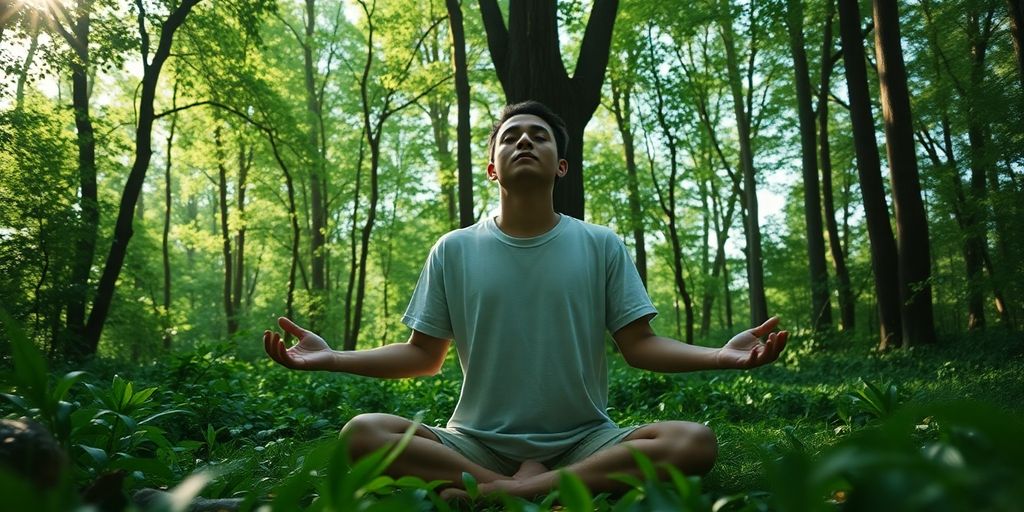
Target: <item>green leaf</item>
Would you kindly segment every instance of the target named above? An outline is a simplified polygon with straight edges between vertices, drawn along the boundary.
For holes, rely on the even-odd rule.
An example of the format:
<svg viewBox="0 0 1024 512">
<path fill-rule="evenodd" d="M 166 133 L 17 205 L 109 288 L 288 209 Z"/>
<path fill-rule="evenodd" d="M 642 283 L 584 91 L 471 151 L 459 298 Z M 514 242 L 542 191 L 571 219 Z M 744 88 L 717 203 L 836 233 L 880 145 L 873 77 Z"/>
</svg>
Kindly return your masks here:
<svg viewBox="0 0 1024 512">
<path fill-rule="evenodd" d="M 106 452 L 102 449 L 82 444 L 76 444 L 75 446 L 83 450 L 96 464 L 96 466 L 102 468 L 109 462 L 109 458 Z"/>
<path fill-rule="evenodd" d="M 664 464 L 663 467 L 669 475 L 676 491 L 684 501 L 688 500 L 693 493 L 692 485 L 685 475 L 677 468 L 670 464 Z"/>
<path fill-rule="evenodd" d="M 87 373 L 83 371 L 72 371 L 61 377 L 57 383 L 51 396 L 51 400 L 55 403 L 64 399 L 66 394 L 77 381 Z"/>
<path fill-rule="evenodd" d="M 0 309 L 0 324 L 6 331 L 10 342 L 15 374 L 15 381 L 20 389 L 21 393 L 38 407 L 46 411 L 50 410 L 47 401 L 48 394 L 47 367 L 42 353 L 26 336 L 16 321 L 8 315 L 5 310 Z"/>
<path fill-rule="evenodd" d="M 476 500 L 479 496 L 479 490 L 477 482 L 474 476 L 467 472 L 462 472 L 462 480 L 464 488 L 472 500 Z"/>
<path fill-rule="evenodd" d="M 580 478 L 574 474 L 564 470 L 560 472 L 560 481 L 559 488 L 560 500 L 565 507 L 571 512 L 591 512 L 593 509 L 593 500 L 589 491 Z"/>
<path fill-rule="evenodd" d="M 144 425 L 162 417 L 171 415 L 176 414 L 180 414 L 193 415 L 194 413 L 190 411 L 182 409 L 173 409 L 160 412 L 147 417 L 139 422 L 138 421 L 139 425 Z"/>
<path fill-rule="evenodd" d="M 366 493 L 373 493 L 386 488 L 392 487 L 395 482 L 394 478 L 384 475 L 382 475 L 375 478 L 363 487 L 362 491 Z"/>
<path fill-rule="evenodd" d="M 128 405 L 131 407 L 136 407 L 147 401 L 150 397 L 157 389 L 156 387 L 144 389 L 133 394 L 130 399 Z"/>
<path fill-rule="evenodd" d="M 638 450 L 630 448 L 634 458 L 641 473 L 646 480 L 655 481 L 659 480 L 654 466 L 651 460 L 644 454 Z"/>
</svg>

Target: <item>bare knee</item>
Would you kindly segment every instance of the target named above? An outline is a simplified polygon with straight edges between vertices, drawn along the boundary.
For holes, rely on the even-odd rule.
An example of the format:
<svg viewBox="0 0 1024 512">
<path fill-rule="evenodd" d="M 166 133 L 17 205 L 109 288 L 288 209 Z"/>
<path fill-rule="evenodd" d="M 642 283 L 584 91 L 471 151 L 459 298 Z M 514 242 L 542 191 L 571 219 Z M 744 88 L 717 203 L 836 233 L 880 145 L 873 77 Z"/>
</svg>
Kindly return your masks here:
<svg viewBox="0 0 1024 512">
<path fill-rule="evenodd" d="M 342 429 L 341 434 L 347 441 L 350 455 L 355 459 L 361 458 L 377 449 L 388 441 L 393 429 L 391 423 L 389 415 L 377 413 L 367 413 L 354 416 Z"/>
<path fill-rule="evenodd" d="M 666 422 L 663 433 L 666 449 L 666 462 L 682 470 L 688 474 L 706 474 L 713 468 L 717 455 L 718 447 L 717 438 L 713 431 L 705 425 L 691 422 Z"/>
</svg>

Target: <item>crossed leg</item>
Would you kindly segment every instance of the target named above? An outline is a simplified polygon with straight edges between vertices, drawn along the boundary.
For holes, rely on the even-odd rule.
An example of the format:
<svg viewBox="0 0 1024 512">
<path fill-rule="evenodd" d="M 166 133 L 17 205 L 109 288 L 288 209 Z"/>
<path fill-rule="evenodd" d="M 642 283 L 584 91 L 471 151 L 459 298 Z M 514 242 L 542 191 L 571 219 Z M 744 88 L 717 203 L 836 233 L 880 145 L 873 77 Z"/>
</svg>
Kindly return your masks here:
<svg viewBox="0 0 1024 512">
<path fill-rule="evenodd" d="M 426 427 L 419 425 L 406 449 L 401 453 L 386 471 L 391 477 L 416 476 L 427 481 L 438 480 L 448 480 L 460 486 L 463 472 L 468 472 L 480 483 L 487 483 L 502 479 L 512 478 L 474 463 L 459 453 L 446 446 Z M 368 413 L 355 416 L 342 428 L 342 433 L 348 437 L 349 450 L 354 459 L 359 459 L 386 444 L 396 444 L 412 422 L 400 416 L 381 413 Z"/>
<path fill-rule="evenodd" d="M 621 490 L 625 485 L 607 476 L 616 473 L 639 474 L 630 450 L 639 450 L 656 464 L 669 463 L 687 474 L 705 474 L 713 467 L 717 452 L 717 441 L 713 432 L 702 424 L 679 421 L 667 421 L 645 425 L 634 431 L 620 443 L 602 450 L 583 460 L 564 468 L 578 476 L 594 492 Z M 428 480 L 447 480 L 459 487 L 463 471 L 472 474 L 479 483 L 481 494 L 500 492 L 528 498 L 545 494 L 559 484 L 558 470 L 549 470 L 538 462 L 526 460 L 514 476 L 508 476 L 483 467 L 444 445 L 429 429 L 419 426 L 406 449 L 386 471 L 393 477 L 409 475 Z M 410 424 L 410 420 L 395 415 L 372 413 L 355 416 L 341 431 L 349 438 L 349 449 L 354 458 L 360 458 L 386 444 L 397 442 Z M 446 491 L 448 497 L 459 494 L 459 489 L 453 488 Z"/>
<path fill-rule="evenodd" d="M 704 475 L 712 469 L 717 455 L 717 440 L 712 430 L 702 424 L 682 421 L 665 421 L 642 426 L 629 435 L 620 443 L 601 450 L 587 458 L 562 469 L 577 475 L 591 491 L 596 493 L 622 491 L 626 485 L 608 476 L 620 472 L 640 477 L 640 471 L 636 466 L 631 450 L 636 450 L 647 456 L 655 465 L 667 463 L 690 475 Z M 544 495 L 559 484 L 559 469 L 554 469 L 525 478 L 496 480 L 480 485 L 481 494 L 500 492 L 515 496 L 529 498 Z"/>
</svg>

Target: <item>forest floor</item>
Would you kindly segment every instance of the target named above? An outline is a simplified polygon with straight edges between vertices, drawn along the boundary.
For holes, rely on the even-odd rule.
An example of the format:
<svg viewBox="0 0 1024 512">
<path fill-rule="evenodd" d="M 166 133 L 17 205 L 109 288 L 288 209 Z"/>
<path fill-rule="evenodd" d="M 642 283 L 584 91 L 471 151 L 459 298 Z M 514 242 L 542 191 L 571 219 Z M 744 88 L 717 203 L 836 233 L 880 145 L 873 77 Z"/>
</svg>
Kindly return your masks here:
<svg viewBox="0 0 1024 512">
<path fill-rule="evenodd" d="M 991 330 L 922 347 L 879 353 L 870 343 L 837 336 L 822 340 L 796 336 L 778 363 L 751 371 L 658 374 L 631 369 L 615 354 L 610 355 L 610 416 L 622 426 L 675 418 L 706 423 L 716 431 L 720 445 L 718 464 L 707 477 L 659 481 L 652 477 L 630 481 L 626 496 L 591 495 L 568 479 L 544 501 L 474 501 L 476 508 L 548 510 L 557 499 L 569 510 L 750 510 L 873 509 L 964 509 L 1019 510 L 1024 500 L 1024 444 L 1018 440 L 1024 421 L 1024 339 L 1019 333 Z M 31 384 L 20 371 L 11 377 L 18 384 L 0 411 L 8 419 L 28 413 L 49 427 L 71 455 L 71 476 L 62 498 L 57 491 L 45 500 L 56 510 L 76 501 L 80 490 L 113 471 L 125 477 L 121 487 L 127 497 L 143 486 L 185 492 L 178 483 L 189 475 L 201 474 L 205 498 L 244 498 L 243 509 L 271 500 L 274 509 L 370 507 L 381 510 L 448 509 L 436 494 L 438 484 L 408 479 L 396 481 L 379 476 L 386 453 L 366 464 L 349 464 L 336 432 L 350 418 L 362 412 L 385 412 L 411 417 L 420 414 L 425 424 L 444 425 L 457 400 L 461 376 L 456 358 L 450 357 L 439 376 L 385 382 L 346 375 L 291 372 L 263 358 L 243 359 L 236 345 L 221 343 L 180 351 L 160 362 L 141 365 L 115 360 L 94 360 L 80 376 L 69 367 L 53 370 L 49 384 Z M 0 473 L 0 489 L 18 489 L 16 481 Z M 24 351 L 15 350 L 15 366 L 30 366 Z M 32 386 L 48 386 L 46 394 L 34 392 Z"/>
</svg>

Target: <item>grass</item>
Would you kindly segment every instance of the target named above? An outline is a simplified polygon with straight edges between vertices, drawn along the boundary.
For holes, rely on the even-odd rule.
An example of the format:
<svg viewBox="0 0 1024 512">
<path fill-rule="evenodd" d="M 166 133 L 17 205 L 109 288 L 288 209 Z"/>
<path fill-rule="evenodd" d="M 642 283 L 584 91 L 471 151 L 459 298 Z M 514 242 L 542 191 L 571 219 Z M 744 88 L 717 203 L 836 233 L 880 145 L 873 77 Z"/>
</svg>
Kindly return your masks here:
<svg viewBox="0 0 1024 512">
<path fill-rule="evenodd" d="M 916 404 L 937 404 L 953 400 L 986 403 L 1018 424 L 1024 412 L 1024 340 L 1019 332 L 990 331 L 951 338 L 933 346 L 879 353 L 867 341 L 837 336 L 822 340 L 796 336 L 778 364 L 746 372 L 730 371 L 669 375 L 639 371 L 626 366 L 618 355 L 610 355 L 610 415 L 621 426 L 675 418 L 708 423 L 719 435 L 720 455 L 715 470 L 698 482 L 700 499 L 684 506 L 695 510 L 718 501 L 723 510 L 800 509 L 804 499 L 818 507 L 840 488 L 862 497 L 852 482 L 865 489 L 880 483 L 859 477 L 856 469 L 873 462 L 847 457 L 844 447 L 855 446 L 861 454 L 882 453 L 884 442 L 870 436 L 897 421 L 910 421 L 917 425 L 909 448 L 883 448 L 894 453 L 904 450 L 913 464 L 903 474 L 929 474 L 934 456 L 919 464 L 915 454 L 933 443 L 958 451 L 968 460 L 973 449 L 956 438 L 956 427 L 973 421 L 967 415 L 922 409 L 910 420 L 900 419 L 900 412 Z M 203 345 L 150 365 L 131 365 L 115 360 L 97 360 L 84 369 L 88 372 L 59 399 L 71 413 L 66 447 L 71 455 L 73 480 L 68 488 L 81 488 L 111 469 L 128 468 L 125 493 L 141 487 L 171 487 L 195 471 L 214 469 L 216 474 L 202 492 L 207 498 L 246 497 L 253 503 L 292 492 L 295 506 L 322 507 L 325 499 L 386 503 L 444 509 L 427 482 L 380 482 L 370 469 L 352 488 L 332 491 L 322 473 L 330 469 L 352 476 L 356 465 L 342 463 L 341 447 L 324 445 L 350 417 L 363 412 L 386 412 L 412 417 L 422 411 L 423 423 L 444 425 L 457 400 L 460 375 L 457 362 L 451 357 L 438 377 L 384 382 L 346 375 L 300 373 L 283 369 L 264 359 L 242 360 L 230 344 Z M 660 488 L 640 481 L 621 501 L 601 495 L 592 502 L 598 510 L 653 507 Z M 117 407 L 115 374 L 120 382 L 132 382 L 135 395 L 154 389 L 121 419 L 105 412 Z M 11 402 L 0 405 L 2 416 L 34 415 L 48 425 L 55 425 L 59 404 L 21 408 Z M 42 384 L 25 382 L 12 374 L 12 397 L 48 397 L 30 390 Z M 789 479 L 817 490 L 786 490 L 790 482 L 773 477 L 787 464 L 802 468 Z M 1002 430 L 980 424 L 970 427 L 994 440 L 1004 439 Z M 947 485 L 950 495 L 972 502 L 976 488 L 960 492 L 956 482 Z M 146 428 L 132 423 L 172 409 L 186 412 L 156 419 Z M 1008 463 L 1009 483 L 1024 481 L 1020 464 Z M 544 509 L 551 503 L 529 504 L 506 502 L 500 508 Z M 688 492 L 679 481 L 663 492 L 674 499 Z M 576 493 L 573 481 L 563 481 L 563 493 Z M 981 465 L 968 467 L 974 476 L 987 474 Z M 837 477 L 827 464 L 849 468 Z M 51 381 L 73 368 L 53 370 Z M 578 492 L 562 501 L 579 503 Z M 313 469 L 311 459 L 328 456 Z"/>
</svg>

